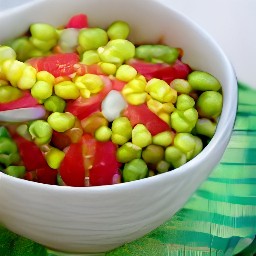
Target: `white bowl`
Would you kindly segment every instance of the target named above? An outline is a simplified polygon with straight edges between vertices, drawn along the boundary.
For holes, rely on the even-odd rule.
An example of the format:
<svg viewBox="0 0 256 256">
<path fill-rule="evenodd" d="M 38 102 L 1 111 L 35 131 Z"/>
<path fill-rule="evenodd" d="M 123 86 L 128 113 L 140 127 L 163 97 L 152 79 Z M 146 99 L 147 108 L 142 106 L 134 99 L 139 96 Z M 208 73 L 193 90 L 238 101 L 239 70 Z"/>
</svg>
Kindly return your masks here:
<svg viewBox="0 0 256 256">
<path fill-rule="evenodd" d="M 16 233 L 31 239 L 49 248 L 69 252 L 106 252 L 142 236 L 154 229 L 174 215 L 186 202 L 219 162 L 228 143 L 230 138 L 236 114 L 237 96 L 237 82 L 232 66 L 221 49 L 211 37 L 190 19 L 172 9 L 171 5 L 168 1 L 152 0 L 78 0 L 74 1 L 66 0 L 41 0 L 3 12 L 0 17 L 0 29 L 1 41 L 18 36 L 27 30 L 30 24 L 34 22 L 46 22 L 58 26 L 64 24 L 68 18 L 77 13 L 84 13 L 88 15 L 91 26 L 105 27 L 115 20 L 121 19 L 126 21 L 131 25 L 132 31 L 130 39 L 134 42 L 156 42 L 161 38 L 165 44 L 184 48 L 184 59 L 192 68 L 207 71 L 217 77 L 222 84 L 224 98 L 223 109 L 219 122 L 216 133 L 211 141 L 199 155 L 181 167 L 167 173 L 137 181 L 109 186 L 79 188 L 54 186 L 35 183 L 19 179 L 0 173 L 0 223 Z"/>
</svg>

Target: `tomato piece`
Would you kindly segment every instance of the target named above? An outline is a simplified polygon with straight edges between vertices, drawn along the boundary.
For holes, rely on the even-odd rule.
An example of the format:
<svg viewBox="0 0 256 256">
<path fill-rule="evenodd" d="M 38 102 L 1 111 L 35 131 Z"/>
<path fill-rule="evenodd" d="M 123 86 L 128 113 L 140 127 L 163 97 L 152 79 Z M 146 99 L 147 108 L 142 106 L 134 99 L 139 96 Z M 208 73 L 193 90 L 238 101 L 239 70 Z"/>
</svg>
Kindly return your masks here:
<svg viewBox="0 0 256 256">
<path fill-rule="evenodd" d="M 147 80 L 154 78 L 162 79 L 168 83 L 177 78 L 185 79 L 191 71 L 191 68 L 186 64 L 179 60 L 175 60 L 177 61 L 173 64 L 171 65 L 164 63 L 152 63 L 143 61 L 141 60 L 133 59 L 128 62 L 128 64 L 134 67 L 137 71 L 139 73 L 145 76 Z"/>
<path fill-rule="evenodd" d="M 98 93 L 88 98 L 79 97 L 78 99 L 71 101 L 67 102 L 66 110 L 65 111 L 69 112 L 76 116 L 81 120 L 87 117 L 91 114 L 93 113 L 101 110 L 101 102 L 112 88 L 112 84 L 109 78 L 105 76 L 99 76 L 103 79 L 104 83 L 104 88 Z"/>
<path fill-rule="evenodd" d="M 36 144 L 31 141 L 26 140 L 26 139 L 16 134 L 12 136 L 17 145 L 21 158 L 26 169 L 26 171 L 31 171 L 42 168 L 48 167 L 48 165 L 45 159 L 43 154 L 40 149 Z"/>
<path fill-rule="evenodd" d="M 115 183 L 119 176 L 119 168 L 120 164 L 116 161 L 116 145 L 110 141 L 106 142 L 100 142 L 95 139 L 92 135 L 88 134 L 84 134 L 80 142 L 79 143 L 71 144 L 67 151 L 63 161 L 62 162 L 60 168 L 60 174 L 65 184 L 69 186 L 74 186 L 78 187 L 85 186 L 92 186 L 109 185 Z"/>
<path fill-rule="evenodd" d="M 79 55 L 75 53 L 57 53 L 52 55 L 43 57 L 36 57 L 28 60 L 27 62 L 39 71 L 47 71 L 56 77 L 63 76 L 68 76 L 76 72 L 75 64 L 79 63 L 80 59 L 79 60 Z"/>
<path fill-rule="evenodd" d="M 66 26 L 64 27 L 69 28 L 77 28 L 75 29 L 87 28 L 88 26 L 88 19 L 86 15 L 84 14 L 77 14 L 70 18 Z"/>
<path fill-rule="evenodd" d="M 85 174 L 84 166 L 83 162 L 82 149 L 81 142 L 79 143 L 75 143 L 70 145 L 60 166 L 59 171 L 64 183 L 69 186 L 82 187 L 84 186 Z"/>
<path fill-rule="evenodd" d="M 30 107 L 34 107 L 34 106 L 38 105 L 38 101 L 34 98 L 32 96 L 29 91 L 22 91 L 22 96 L 19 98 L 13 101 L 5 103 L 1 103 L 0 106 L 0 111 L 10 110 L 14 109 Z"/>
<path fill-rule="evenodd" d="M 116 156 L 116 152 L 117 148 L 115 144 L 112 143 L 112 141 L 102 142 L 96 141 L 96 149 L 93 167 L 90 170 L 90 185 L 92 186 L 111 185 L 115 183 L 119 176 L 120 178 L 119 169 L 120 165 L 117 161 Z"/>
<path fill-rule="evenodd" d="M 111 78 L 112 84 L 112 88 L 113 90 L 122 91 L 123 87 L 125 86 L 126 82 L 118 80 L 119 79 L 114 78 L 112 80 Z"/>
<path fill-rule="evenodd" d="M 59 169 L 61 177 L 66 185 L 78 187 L 89 186 L 89 170 L 93 164 L 94 160 L 94 157 L 96 149 L 96 141 L 90 134 L 85 134 L 79 142 L 80 143 L 75 143 L 70 145 L 62 162 Z M 86 181 L 86 177 L 88 177 L 88 181 Z"/>
<path fill-rule="evenodd" d="M 153 136 L 161 132 L 166 131 L 171 129 L 168 124 L 161 119 L 147 107 L 146 103 L 139 105 L 134 105 L 128 104 L 128 107 L 124 110 L 123 115 L 127 117 L 130 121 L 133 127 L 138 124 L 142 124 L 146 126 L 149 131 Z"/>
<path fill-rule="evenodd" d="M 161 79 L 165 81 L 169 84 L 170 83 L 175 79 L 179 78 L 180 79 L 186 79 L 188 75 L 191 71 L 191 69 L 188 65 L 183 63 L 179 60 L 176 60 L 176 61 L 172 66 L 164 67 L 151 73 L 150 76 L 152 78 L 157 78 Z"/>
</svg>

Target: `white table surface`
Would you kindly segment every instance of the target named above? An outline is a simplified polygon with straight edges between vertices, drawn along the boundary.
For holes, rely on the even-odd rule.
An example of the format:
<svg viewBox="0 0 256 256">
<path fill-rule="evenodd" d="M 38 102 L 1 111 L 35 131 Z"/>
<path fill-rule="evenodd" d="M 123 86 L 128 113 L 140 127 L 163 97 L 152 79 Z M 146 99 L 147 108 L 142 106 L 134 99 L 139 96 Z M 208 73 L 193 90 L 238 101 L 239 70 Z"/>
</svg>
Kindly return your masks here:
<svg viewBox="0 0 256 256">
<path fill-rule="evenodd" d="M 256 58 L 256 0 L 174 0 L 164 0 L 169 2 L 173 7 L 191 18 L 199 24 L 212 35 L 223 49 L 233 65 L 239 81 L 245 84 L 256 88 L 256 65 L 254 62 Z M 0 0 L 0 13 L 10 8 L 33 1 L 38 1 L 36 0 Z"/>
</svg>

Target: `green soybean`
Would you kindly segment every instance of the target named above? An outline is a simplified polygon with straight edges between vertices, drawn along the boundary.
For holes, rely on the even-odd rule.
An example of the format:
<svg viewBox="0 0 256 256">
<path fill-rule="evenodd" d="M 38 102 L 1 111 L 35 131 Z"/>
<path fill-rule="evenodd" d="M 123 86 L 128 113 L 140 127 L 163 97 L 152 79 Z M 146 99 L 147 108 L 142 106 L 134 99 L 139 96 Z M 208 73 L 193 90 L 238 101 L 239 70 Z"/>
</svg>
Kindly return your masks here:
<svg viewBox="0 0 256 256">
<path fill-rule="evenodd" d="M 95 50 L 100 47 L 106 45 L 108 41 L 108 36 L 106 31 L 100 28 L 85 28 L 87 29 L 82 29 L 79 33 L 78 38 L 78 42 L 84 51 L 91 50 Z"/>
<path fill-rule="evenodd" d="M 21 90 L 15 87 L 8 85 L 3 85 L 1 86 L 0 87 L 0 103 L 5 103 L 13 101 L 21 97 L 22 95 L 22 94 Z"/>
<path fill-rule="evenodd" d="M 166 45 L 162 45 L 156 44 L 158 45 L 141 45 L 137 47 L 136 46 L 135 57 L 151 62 L 159 62 L 172 63 L 176 61 L 179 55 L 179 50 L 176 48 L 170 47 Z"/>
<path fill-rule="evenodd" d="M 155 164 L 159 162 L 164 159 L 164 151 L 163 147 L 159 146 L 160 145 L 155 145 L 151 144 L 144 149 L 142 153 L 142 157 L 143 159 L 146 163 Z"/>
<path fill-rule="evenodd" d="M 199 97 L 196 103 L 196 108 L 198 112 L 200 117 L 213 118 L 215 118 L 219 116 L 222 110 L 222 103 L 223 99 L 222 98 L 222 94 L 218 92 L 214 91 L 204 91 Z"/>
<path fill-rule="evenodd" d="M 63 112 L 66 106 L 66 104 L 65 100 L 55 95 L 53 95 L 51 96 L 44 101 L 44 106 L 47 111 L 54 112 Z"/>
<path fill-rule="evenodd" d="M 26 170 L 24 166 L 9 166 L 3 171 L 7 174 L 11 176 L 19 178 L 23 178 L 25 174 Z"/>
<path fill-rule="evenodd" d="M 108 36 L 111 40 L 116 39 L 126 39 L 128 36 L 130 31 L 130 27 L 129 27 L 128 23 L 127 23 L 123 21 L 115 21 L 108 27 L 107 32 Z"/>
<path fill-rule="evenodd" d="M 138 146 L 130 142 L 127 142 L 117 149 L 117 155 L 116 153 L 117 159 L 118 161 L 122 163 L 126 163 L 131 161 L 131 160 L 140 158 L 141 156 L 142 149 Z"/>
<path fill-rule="evenodd" d="M 55 112 L 48 117 L 47 122 L 49 123 L 53 130 L 60 132 L 62 132 L 66 131 L 70 129 L 74 126 L 76 118 L 71 113 L 67 112 L 63 113 Z"/>
<path fill-rule="evenodd" d="M 148 168 L 146 163 L 141 159 L 135 159 L 124 165 L 123 174 L 123 178 L 124 182 L 128 182 L 137 180 L 145 178 L 148 176 Z"/>
<path fill-rule="evenodd" d="M 46 121 L 42 120 L 35 120 L 37 121 L 33 121 L 29 126 L 29 132 L 32 137 L 32 138 L 37 145 L 41 145 L 49 143 L 51 139 L 52 135 L 52 129 L 50 125 Z"/>
<path fill-rule="evenodd" d="M 206 72 L 200 71 L 194 71 L 188 75 L 188 81 L 194 90 L 206 91 L 210 90 L 214 91 L 218 91 L 221 87 L 221 85 L 219 81 L 212 75 Z"/>
</svg>

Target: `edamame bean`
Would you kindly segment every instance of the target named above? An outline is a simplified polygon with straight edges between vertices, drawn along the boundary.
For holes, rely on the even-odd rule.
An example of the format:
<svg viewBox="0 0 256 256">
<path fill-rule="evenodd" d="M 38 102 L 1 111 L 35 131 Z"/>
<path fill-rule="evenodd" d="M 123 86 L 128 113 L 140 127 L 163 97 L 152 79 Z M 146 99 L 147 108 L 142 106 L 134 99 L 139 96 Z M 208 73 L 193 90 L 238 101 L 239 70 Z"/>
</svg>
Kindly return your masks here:
<svg viewBox="0 0 256 256">
<path fill-rule="evenodd" d="M 15 60 L 16 58 L 16 52 L 11 47 L 7 46 L 0 46 L 0 66 L 4 61 L 9 60 Z"/>
<path fill-rule="evenodd" d="M 174 79 L 170 84 L 171 87 L 179 93 L 184 94 L 188 94 L 192 91 L 192 87 L 187 80 L 183 79 Z"/>
<path fill-rule="evenodd" d="M 129 27 L 128 23 L 127 23 L 123 21 L 115 21 L 108 27 L 107 32 L 108 36 L 111 40 L 116 39 L 126 39 L 128 36 L 130 31 L 130 27 Z"/>
<path fill-rule="evenodd" d="M 4 85 L 0 86 L 0 103 L 5 103 L 13 101 L 21 97 L 22 96 L 22 92 L 19 89 L 9 85 Z"/>
<path fill-rule="evenodd" d="M 104 142 L 105 141 L 109 141 L 111 139 L 112 131 L 109 127 L 105 126 L 102 126 L 98 128 L 95 132 L 95 136 L 96 140 Z"/>
<path fill-rule="evenodd" d="M 222 108 L 222 94 L 218 92 L 214 91 L 204 91 L 199 97 L 196 103 L 196 108 L 199 114 L 199 116 L 209 118 L 215 118 L 219 116 L 221 112 Z"/>
<path fill-rule="evenodd" d="M 62 112 L 60 113 L 64 112 L 65 106 L 66 108 L 66 104 L 65 100 L 55 95 L 53 95 L 51 96 L 44 101 L 44 106 L 47 111 L 54 112 Z"/>
<path fill-rule="evenodd" d="M 198 118 L 198 114 L 197 110 L 193 108 L 190 108 L 184 111 L 176 110 L 171 114 L 171 127 L 177 132 L 191 132 L 195 125 Z"/>
<path fill-rule="evenodd" d="M 26 170 L 24 166 L 9 166 L 3 171 L 7 174 L 14 177 L 19 178 L 23 178 L 25 174 Z"/>
<path fill-rule="evenodd" d="M 52 95 L 53 91 L 53 85 L 50 83 L 43 81 L 37 81 L 33 86 L 31 89 L 31 95 L 35 98 L 39 99 L 40 100 L 44 100 L 48 98 Z"/>
<path fill-rule="evenodd" d="M 100 59 L 98 54 L 96 50 L 88 50 L 84 52 L 82 56 L 82 60 L 81 62 L 87 65 L 90 65 L 95 64 L 100 62 Z"/>
<path fill-rule="evenodd" d="M 162 160 L 164 159 L 164 151 L 163 147 L 159 146 L 160 145 L 156 145 L 150 144 L 152 145 L 148 145 L 142 152 L 142 157 L 144 161 L 148 164 L 156 164 Z"/>
<path fill-rule="evenodd" d="M 174 146 L 170 146 L 166 148 L 165 153 L 165 160 L 170 163 L 175 168 L 177 168 L 181 166 L 186 163 L 186 156 L 184 152 L 183 152 L 178 148 Z"/>
<path fill-rule="evenodd" d="M 30 122 L 29 128 L 28 130 L 34 142 L 38 145 L 43 145 L 49 143 L 51 139 L 52 135 L 52 129 L 50 125 L 50 124 L 43 120 L 36 120 L 31 123 Z"/>
<path fill-rule="evenodd" d="M 126 163 L 132 161 L 130 160 L 141 158 L 141 154 L 142 150 L 141 147 L 138 146 L 130 142 L 127 142 L 117 149 L 117 154 L 116 154 L 118 162 L 122 163 Z"/>
<path fill-rule="evenodd" d="M 179 55 L 179 50 L 176 48 L 170 47 L 166 45 L 161 45 L 157 44 L 159 45 L 141 45 L 137 47 L 136 48 L 135 57 L 142 59 L 149 62 L 157 62 L 174 63 L 177 59 Z"/>
<path fill-rule="evenodd" d="M 91 50 L 95 50 L 102 46 L 105 46 L 108 42 L 108 36 L 106 31 L 100 28 L 88 28 L 80 30 L 78 37 L 78 42 L 81 47 L 84 51 Z"/>
<path fill-rule="evenodd" d="M 202 135 L 206 136 L 210 138 L 212 138 L 215 133 L 217 125 L 217 124 L 209 119 L 205 118 L 199 118 L 196 123 L 195 127 L 196 133 Z"/>
<path fill-rule="evenodd" d="M 145 162 L 141 159 L 135 159 L 124 165 L 123 174 L 123 178 L 124 182 L 128 182 L 136 180 L 142 179 L 148 176 L 148 168 Z"/>
<path fill-rule="evenodd" d="M 123 39 L 113 39 L 115 40 L 111 40 L 103 47 L 99 47 L 97 50 L 100 58 L 102 62 L 106 62 L 120 65 L 125 61 L 134 57 L 135 53 L 135 47 L 130 41 Z"/>
<path fill-rule="evenodd" d="M 200 71 L 192 71 L 188 76 L 188 82 L 192 87 L 194 90 L 207 91 L 211 90 L 214 91 L 218 91 L 221 87 L 221 85 L 219 81 L 212 75 L 206 72 Z"/>
<path fill-rule="evenodd" d="M 170 131 L 166 131 L 159 133 L 153 136 L 152 139 L 153 144 L 154 144 L 165 147 L 169 146 L 173 141 L 174 135 L 174 133 Z"/>
<path fill-rule="evenodd" d="M 173 143 L 175 147 L 179 148 L 182 152 L 187 153 L 193 151 L 195 147 L 195 140 L 193 135 L 189 133 L 178 133 L 174 138 L 174 139 Z"/>
<path fill-rule="evenodd" d="M 47 120 L 48 124 L 49 123 L 53 130 L 60 132 L 64 132 L 70 129 L 74 126 L 76 118 L 71 113 L 67 112 L 63 113 L 55 112 L 51 114 L 50 114 Z"/>
</svg>

